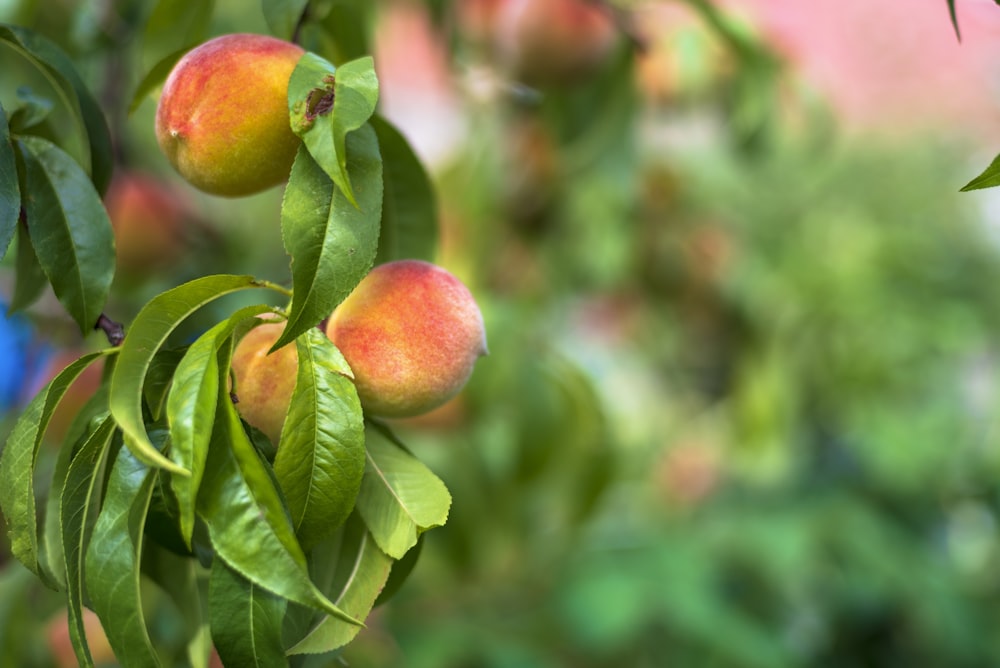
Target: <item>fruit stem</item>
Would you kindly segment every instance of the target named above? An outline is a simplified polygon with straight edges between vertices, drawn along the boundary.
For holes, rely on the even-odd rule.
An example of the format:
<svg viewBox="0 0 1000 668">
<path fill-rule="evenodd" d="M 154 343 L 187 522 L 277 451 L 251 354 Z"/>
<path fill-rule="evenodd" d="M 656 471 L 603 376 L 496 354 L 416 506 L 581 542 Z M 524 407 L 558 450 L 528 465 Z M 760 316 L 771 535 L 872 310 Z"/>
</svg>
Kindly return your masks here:
<svg viewBox="0 0 1000 668">
<path fill-rule="evenodd" d="M 125 337 L 125 332 L 123 324 L 114 321 L 102 312 L 97 321 L 94 328 L 95 330 L 99 329 L 104 332 L 110 345 L 116 347 L 121 345 Z"/>
</svg>

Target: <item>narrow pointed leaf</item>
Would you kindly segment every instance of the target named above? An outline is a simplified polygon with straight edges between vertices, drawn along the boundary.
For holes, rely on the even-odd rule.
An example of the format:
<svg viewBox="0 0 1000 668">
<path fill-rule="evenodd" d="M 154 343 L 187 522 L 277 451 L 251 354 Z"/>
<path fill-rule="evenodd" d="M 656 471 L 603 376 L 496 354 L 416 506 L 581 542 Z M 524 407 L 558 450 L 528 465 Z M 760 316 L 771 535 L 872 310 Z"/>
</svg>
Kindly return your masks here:
<svg viewBox="0 0 1000 668">
<path fill-rule="evenodd" d="M 0 106 L 0 258 L 4 257 L 16 231 L 21 207 L 21 200 L 16 158 L 9 131 L 7 117 L 2 106 Z"/>
<path fill-rule="evenodd" d="M 115 429 L 114 421 L 107 415 L 81 446 L 72 460 L 60 499 L 59 513 L 65 569 L 68 614 L 70 637 L 80 666 L 93 666 L 82 616 L 82 607 L 85 596 L 83 575 L 85 568 L 85 558 L 97 515 L 103 471 L 103 464 L 108 454 Z"/>
<path fill-rule="evenodd" d="M 365 466 L 364 427 L 360 402 L 346 360 L 323 332 L 313 327 L 296 340 L 298 356 L 298 376 L 274 465 L 275 474 L 284 493 L 294 526 L 302 544 L 308 546 L 337 529 L 347 518 L 354 506 Z"/>
<path fill-rule="evenodd" d="M 328 316 L 372 267 L 377 252 L 382 203 L 382 162 L 378 152 L 377 140 L 371 126 L 366 125 L 348 137 L 349 169 L 356 188 L 358 207 L 353 206 L 333 184 L 305 149 L 300 148 L 287 185 L 282 206 L 282 233 L 285 247 L 292 260 L 293 296 L 287 326 L 274 347 L 278 348 L 290 342 Z"/>
<path fill-rule="evenodd" d="M 0 39 L 29 59 L 48 78 L 79 125 L 81 138 L 85 151 L 83 164 L 98 193 L 103 195 L 111 179 L 113 167 L 113 159 L 111 139 L 107 123 L 100 106 L 88 89 L 74 66 L 72 59 L 52 41 L 23 27 L 2 24 L 0 28 Z"/>
<path fill-rule="evenodd" d="M 366 432 L 367 459 L 365 472 L 357 502 L 357 508 L 380 548 L 391 557 L 399 559 L 416 544 L 420 534 L 427 529 L 442 525 L 446 522 L 452 498 L 443 482 L 419 460 L 390 439 L 381 429 L 369 426 Z"/>
<path fill-rule="evenodd" d="M 95 325 L 107 299 L 115 267 L 114 237 L 107 213 L 93 184 L 74 159 L 57 146 L 42 138 L 25 136 L 17 141 L 25 167 L 26 190 L 23 194 L 29 236 L 36 255 L 57 297 L 83 332 L 89 332 Z"/>
<path fill-rule="evenodd" d="M 388 578 L 394 561 L 379 548 L 359 516 L 355 514 L 344 525 L 335 540 L 322 544 L 323 550 L 314 551 L 315 559 L 323 561 L 329 581 L 322 584 L 324 591 L 337 605 L 356 618 L 363 619 L 368 616 Z M 325 653 L 344 646 L 354 639 L 360 628 L 333 617 L 326 617 L 318 622 L 308 633 L 288 650 L 289 654 Z"/>
<path fill-rule="evenodd" d="M 422 164 L 403 135 L 391 123 L 376 115 L 371 122 L 378 138 L 380 152 L 384 163 L 384 189 L 380 236 L 376 264 L 398 259 L 410 258 L 433 261 L 436 253 L 438 235 L 437 204 L 433 185 Z"/>
<path fill-rule="evenodd" d="M 86 585 L 92 606 L 100 619 L 117 659 L 122 665 L 139 668 L 155 667 L 161 665 L 151 643 L 143 611 L 140 585 L 143 544 L 143 528 L 149 508 L 157 470 L 145 466 L 126 448 L 119 448 L 107 484 L 105 498 L 86 553 L 85 570 Z"/>
<path fill-rule="evenodd" d="M 213 642 L 224 665 L 251 668 L 270 668 L 288 665 L 282 638 L 282 625 L 287 605 L 287 601 L 248 580 L 220 560 L 215 560 L 212 565 L 209 583 L 208 603 L 209 619 Z"/>
<path fill-rule="evenodd" d="M 39 567 L 38 554 L 38 521 L 35 504 L 34 470 L 40 443 L 53 413 L 69 386 L 89 364 L 99 357 L 102 353 L 94 353 L 84 356 L 70 364 L 35 396 L 21 414 L 14 426 L 0 456 L 0 508 L 7 522 L 11 553 L 24 565 L 48 583 L 52 584 L 52 577 Z"/>
<path fill-rule="evenodd" d="M 47 279 L 33 248 L 25 225 L 19 225 L 17 231 L 17 243 L 15 265 L 14 287 L 9 308 L 10 312 L 21 310 L 35 302 L 43 292 L 47 284 Z"/>
<path fill-rule="evenodd" d="M 190 472 L 190 476 L 171 476 L 171 486 L 178 502 L 180 513 L 180 530 L 186 544 L 190 549 L 194 526 L 196 499 L 204 471 L 220 389 L 220 366 L 218 360 L 219 350 L 223 342 L 230 337 L 235 327 L 246 319 L 269 310 L 265 305 L 245 307 L 206 332 L 193 342 L 176 368 L 168 396 L 166 409 L 171 438 L 170 458 L 177 466 Z"/>
<path fill-rule="evenodd" d="M 354 182 L 355 176 L 349 169 L 350 150 L 346 143 L 349 134 L 362 127 L 374 113 L 378 98 L 378 82 L 372 58 L 368 56 L 345 63 L 338 68 L 314 53 L 307 53 L 300 60 L 290 79 L 288 90 L 288 98 L 292 129 L 303 139 L 305 147 L 350 203 L 359 206 L 354 189 L 360 186 Z"/>
<path fill-rule="evenodd" d="M 961 190 L 963 192 L 994 187 L 1000 185 L 1000 155 L 997 155 L 987 168 L 981 174 L 964 186 Z"/>
<path fill-rule="evenodd" d="M 192 313 L 202 306 L 224 295 L 245 289 L 266 287 L 251 276 L 213 275 L 194 280 L 160 294 L 145 305 L 128 330 L 120 350 L 119 359 L 111 379 L 110 409 L 124 433 L 126 445 L 145 463 L 163 468 L 186 476 L 189 471 L 166 458 L 151 445 L 144 423 L 142 411 L 143 385 L 152 360 L 171 332 Z"/>
<path fill-rule="evenodd" d="M 272 477 L 243 430 L 240 420 L 226 393 L 220 400 L 206 470 L 198 498 L 198 514 L 205 522 L 216 555 L 250 581 L 289 600 L 324 611 L 353 623 L 358 623 L 328 600 L 315 586 L 309 576 L 305 555 L 295 537 L 293 527 Z"/>
<path fill-rule="evenodd" d="M 308 0 L 262 0 L 262 8 L 265 19 L 272 34 L 282 39 L 292 40 L 297 26 L 308 4 Z"/>
</svg>

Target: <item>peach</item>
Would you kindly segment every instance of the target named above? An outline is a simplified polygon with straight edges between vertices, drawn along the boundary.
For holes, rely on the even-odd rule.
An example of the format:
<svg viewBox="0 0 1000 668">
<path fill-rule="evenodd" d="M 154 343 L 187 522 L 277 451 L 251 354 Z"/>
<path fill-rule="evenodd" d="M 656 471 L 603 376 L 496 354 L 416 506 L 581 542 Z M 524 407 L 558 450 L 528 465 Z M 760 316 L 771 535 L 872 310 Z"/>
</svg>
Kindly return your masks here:
<svg viewBox="0 0 1000 668">
<path fill-rule="evenodd" d="M 531 85 L 547 86 L 573 84 L 595 73 L 607 62 L 618 41 L 618 31 L 609 9 L 587 0 L 508 0 L 497 12 L 497 47 L 500 59 L 515 77 Z"/>
<path fill-rule="evenodd" d="M 184 250 L 183 226 L 189 213 L 180 194 L 155 177 L 135 172 L 125 172 L 114 178 L 105 197 L 105 204 L 114 230 L 118 273 L 131 279 L 148 275 L 153 272 L 172 266 L 180 260 Z"/>
<path fill-rule="evenodd" d="M 258 326 L 246 334 L 236 346 L 232 359 L 232 369 L 234 380 L 233 390 L 238 400 L 236 407 L 243 419 L 266 435 L 274 445 L 278 443 L 296 382 L 298 363 L 295 343 L 284 346 L 273 353 L 267 354 L 284 329 L 285 322 L 270 322 Z"/>
<path fill-rule="evenodd" d="M 304 50 L 297 45 L 270 36 L 250 34 L 228 34 L 211 39 L 185 54 L 178 62 L 166 80 L 156 111 L 155 129 L 158 142 L 170 163 L 192 185 L 210 194 L 232 197 L 249 195 L 277 185 L 288 177 L 300 140 L 291 130 L 287 100 L 287 88 L 290 77 Z"/>
<path fill-rule="evenodd" d="M 66 609 L 62 607 L 48 622 L 46 626 L 46 634 L 53 660 L 58 668 L 75 668 L 79 665 L 70 636 L 68 614 Z M 115 656 L 99 619 L 93 611 L 87 608 L 82 608 L 82 617 L 84 630 L 92 659 L 97 666 L 115 664 Z"/>
<path fill-rule="evenodd" d="M 409 417 L 425 413 L 441 405 L 457 394 L 470 377 L 476 360 L 487 352 L 485 329 L 481 312 L 468 288 L 449 272 L 433 264 L 416 260 L 400 260 L 376 266 L 334 311 L 327 324 L 326 334 L 340 350 L 351 367 L 362 406 L 369 414 L 385 417 Z"/>
</svg>

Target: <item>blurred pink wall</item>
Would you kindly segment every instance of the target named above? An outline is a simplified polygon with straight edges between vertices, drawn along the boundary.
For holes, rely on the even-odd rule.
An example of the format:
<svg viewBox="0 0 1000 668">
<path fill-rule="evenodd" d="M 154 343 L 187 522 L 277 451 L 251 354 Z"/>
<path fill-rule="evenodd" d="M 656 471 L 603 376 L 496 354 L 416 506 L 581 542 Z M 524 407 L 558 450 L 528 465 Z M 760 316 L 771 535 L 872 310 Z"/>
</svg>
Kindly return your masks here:
<svg viewBox="0 0 1000 668">
<path fill-rule="evenodd" d="M 946 124 L 960 135 L 990 138 L 1000 137 L 1000 8 L 991 0 L 955 0 L 962 38 L 959 44 L 950 20 L 946 0 L 725 0 L 724 7 L 751 21 L 795 66 L 802 78 L 830 99 L 844 121 L 855 127 L 904 130 Z"/>
</svg>

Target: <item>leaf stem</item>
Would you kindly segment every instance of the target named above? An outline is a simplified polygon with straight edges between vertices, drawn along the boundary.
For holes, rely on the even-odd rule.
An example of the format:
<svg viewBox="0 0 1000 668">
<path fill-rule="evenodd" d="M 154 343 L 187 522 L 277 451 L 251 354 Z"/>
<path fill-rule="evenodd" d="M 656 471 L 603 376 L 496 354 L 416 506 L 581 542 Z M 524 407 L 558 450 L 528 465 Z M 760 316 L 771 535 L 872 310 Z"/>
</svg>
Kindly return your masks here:
<svg viewBox="0 0 1000 668">
<path fill-rule="evenodd" d="M 125 332 L 123 324 L 114 321 L 102 312 L 94 328 L 95 330 L 99 329 L 104 332 L 110 345 L 116 347 L 121 345 L 125 337 Z"/>
</svg>

